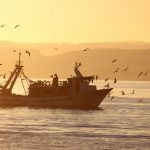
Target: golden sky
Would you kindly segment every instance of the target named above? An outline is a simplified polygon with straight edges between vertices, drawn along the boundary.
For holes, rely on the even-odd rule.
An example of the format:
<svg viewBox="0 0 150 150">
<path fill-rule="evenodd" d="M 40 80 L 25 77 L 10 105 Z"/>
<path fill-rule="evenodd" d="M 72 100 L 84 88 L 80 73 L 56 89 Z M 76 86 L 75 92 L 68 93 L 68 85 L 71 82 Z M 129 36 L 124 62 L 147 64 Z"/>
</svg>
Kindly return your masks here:
<svg viewBox="0 0 150 150">
<path fill-rule="evenodd" d="M 109 42 L 129 40 L 140 40 L 150 42 L 150 0 L 0 0 L 0 25 L 6 24 L 6 27 L 0 28 L 0 41 L 28 42 L 66 42 L 70 43 L 93 42 Z M 13 27 L 18 24 L 22 25 L 16 29 Z"/>
</svg>

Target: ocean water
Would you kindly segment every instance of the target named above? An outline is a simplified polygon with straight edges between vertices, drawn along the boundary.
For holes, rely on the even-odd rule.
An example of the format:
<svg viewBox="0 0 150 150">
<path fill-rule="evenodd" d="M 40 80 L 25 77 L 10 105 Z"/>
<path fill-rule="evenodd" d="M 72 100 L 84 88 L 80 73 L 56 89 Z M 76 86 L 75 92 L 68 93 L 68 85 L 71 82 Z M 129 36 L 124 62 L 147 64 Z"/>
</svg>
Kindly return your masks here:
<svg viewBox="0 0 150 150">
<path fill-rule="evenodd" d="M 76 110 L 54 109 L 32 109 L 27 107 L 17 108 L 0 108 L 0 150 L 92 150 L 90 149 L 97 150 L 150 150 L 150 82 L 123 81 L 119 81 L 117 84 L 113 84 L 111 80 L 111 87 L 114 87 L 112 95 L 116 97 L 111 101 L 109 96 L 100 104 L 101 109 L 95 110 Z M 106 83 L 103 81 L 97 81 L 92 84 L 96 84 L 98 89 L 103 87 Z M 14 91 L 23 93 L 23 91 L 19 82 Z M 121 91 L 125 91 L 125 95 L 121 95 Z M 134 88 L 135 93 L 131 94 Z"/>
</svg>

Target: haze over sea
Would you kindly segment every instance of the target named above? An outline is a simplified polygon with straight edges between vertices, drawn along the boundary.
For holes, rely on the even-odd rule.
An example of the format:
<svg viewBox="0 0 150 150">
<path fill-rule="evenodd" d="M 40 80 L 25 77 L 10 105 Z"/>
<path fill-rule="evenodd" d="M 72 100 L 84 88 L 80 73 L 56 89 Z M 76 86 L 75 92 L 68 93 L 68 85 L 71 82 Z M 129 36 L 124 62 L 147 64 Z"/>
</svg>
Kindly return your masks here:
<svg viewBox="0 0 150 150">
<path fill-rule="evenodd" d="M 112 95 L 116 96 L 112 101 L 107 97 L 100 106 L 102 108 L 98 110 L 76 110 L 54 109 L 37 109 L 25 107 L 19 108 L 0 108 L 0 149 L 5 150 L 47 150 L 51 149 L 54 150 L 61 149 L 76 150 L 80 149 L 89 150 L 93 149 L 95 150 L 99 150 L 103 149 L 108 150 L 118 150 L 122 149 L 124 150 L 128 149 L 133 150 L 150 150 L 150 82 L 134 81 L 119 81 L 115 86 L 112 82 L 110 86 L 114 87 Z M 97 85 L 97 88 L 102 88 L 106 82 L 98 80 L 100 81 L 92 83 Z M 21 85 L 19 81 L 14 91 L 18 93 L 22 93 L 21 89 L 22 89 Z M 121 95 L 122 89 L 125 93 L 125 95 Z M 133 89 L 135 90 L 135 94 L 131 94 Z"/>
</svg>

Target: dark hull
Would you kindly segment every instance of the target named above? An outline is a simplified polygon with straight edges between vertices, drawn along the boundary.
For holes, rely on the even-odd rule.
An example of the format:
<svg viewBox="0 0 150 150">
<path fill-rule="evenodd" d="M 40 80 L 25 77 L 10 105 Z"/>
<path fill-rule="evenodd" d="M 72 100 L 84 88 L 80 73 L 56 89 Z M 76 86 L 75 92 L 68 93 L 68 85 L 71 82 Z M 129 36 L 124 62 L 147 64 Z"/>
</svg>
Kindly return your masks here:
<svg viewBox="0 0 150 150">
<path fill-rule="evenodd" d="M 6 96 L 0 95 L 0 107 L 20 107 L 24 106 L 31 107 L 44 107 L 57 108 L 76 109 L 94 109 L 98 108 L 100 104 L 106 96 L 112 89 L 111 88 L 109 89 L 105 89 L 88 92 L 76 94 L 61 96 L 42 97 L 36 97 L 22 96 L 16 95 L 10 96 Z"/>
</svg>

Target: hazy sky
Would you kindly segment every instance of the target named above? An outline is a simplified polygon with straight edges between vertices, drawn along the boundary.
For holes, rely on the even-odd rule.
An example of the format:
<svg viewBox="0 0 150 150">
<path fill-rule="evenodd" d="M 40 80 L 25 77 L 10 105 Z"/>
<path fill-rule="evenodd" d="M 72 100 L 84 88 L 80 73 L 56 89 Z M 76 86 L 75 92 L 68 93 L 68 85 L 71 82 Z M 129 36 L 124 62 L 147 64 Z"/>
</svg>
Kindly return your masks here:
<svg viewBox="0 0 150 150">
<path fill-rule="evenodd" d="M 129 40 L 140 40 L 150 42 L 150 0 L 0 0 L 0 25 L 6 24 L 6 27 L 0 29 L 0 41 L 28 42 L 68 42 L 72 43 L 89 42 L 109 42 Z M 17 24 L 22 25 L 16 29 L 13 28 Z"/>
</svg>

